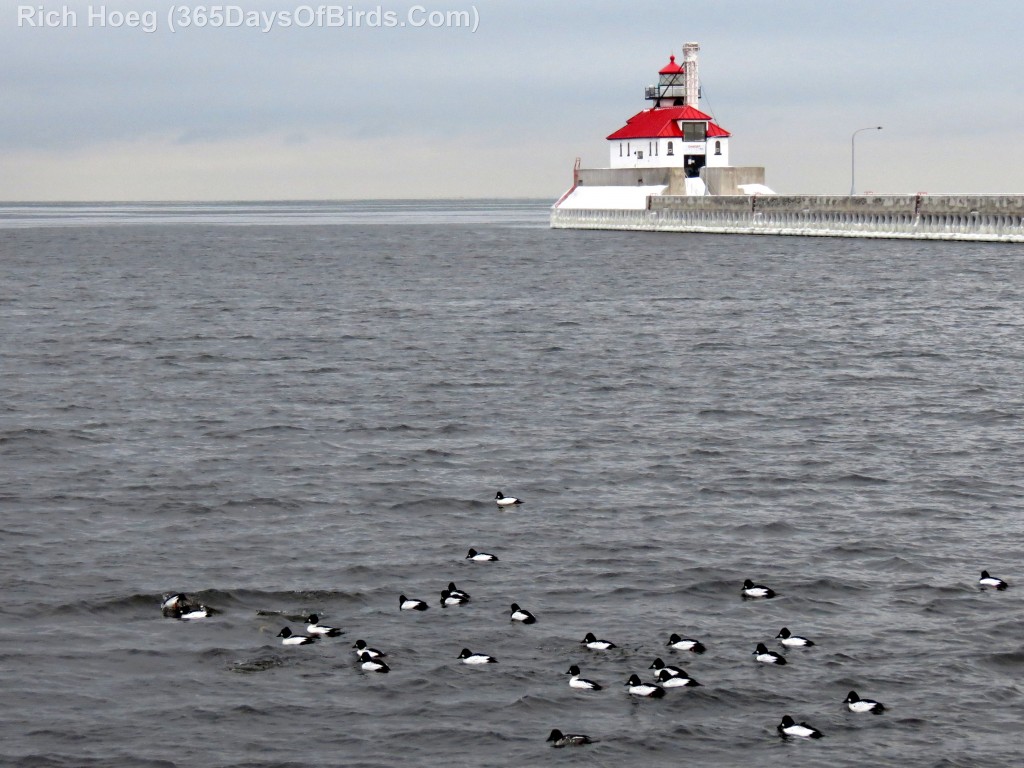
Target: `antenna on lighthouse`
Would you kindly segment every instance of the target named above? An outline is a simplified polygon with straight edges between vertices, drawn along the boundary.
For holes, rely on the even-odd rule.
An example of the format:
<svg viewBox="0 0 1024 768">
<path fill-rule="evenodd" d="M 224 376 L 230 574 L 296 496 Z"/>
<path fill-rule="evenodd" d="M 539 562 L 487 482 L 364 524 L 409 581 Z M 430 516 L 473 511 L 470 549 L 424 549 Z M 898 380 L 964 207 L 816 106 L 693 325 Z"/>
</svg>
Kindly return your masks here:
<svg viewBox="0 0 1024 768">
<path fill-rule="evenodd" d="M 688 42 L 683 44 L 683 64 L 685 71 L 685 103 L 698 109 L 699 99 L 698 54 L 700 47 L 697 42 Z"/>
</svg>

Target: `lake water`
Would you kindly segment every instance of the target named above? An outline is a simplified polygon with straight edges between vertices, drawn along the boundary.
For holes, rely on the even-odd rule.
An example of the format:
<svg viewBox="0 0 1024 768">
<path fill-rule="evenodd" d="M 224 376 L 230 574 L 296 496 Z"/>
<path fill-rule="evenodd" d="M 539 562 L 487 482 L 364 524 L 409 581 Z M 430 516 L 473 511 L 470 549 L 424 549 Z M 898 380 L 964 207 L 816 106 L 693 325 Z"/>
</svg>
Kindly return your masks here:
<svg viewBox="0 0 1024 768">
<path fill-rule="evenodd" d="M 626 766 L 1019 766 L 1024 754 L 1024 394 L 1024 251 L 1016 245 L 548 230 L 545 201 L 0 206 L 0 538 L 0 691 L 0 763 L 9 766 Z M 662 656 L 704 684 L 639 701 L 621 684 Z M 306 647 L 282 647 L 276 633 L 311 611 L 346 633 Z M 220 612 L 200 622 L 162 617 L 161 595 L 182 590 Z M 357 638 L 388 652 L 389 675 L 361 671 L 351 647 Z M 786 713 L 825 732 L 819 741 L 782 741 L 774 728 Z M 850 689 L 886 704 L 885 715 L 853 715 L 841 703 Z M 552 728 L 591 735 L 595 745 L 556 751 L 544 741 Z M 452 580 L 473 596 L 466 606 L 441 608 L 439 592 Z M 739 597 L 745 577 L 773 587 L 779 597 L 754 602 Z M 757 664 L 750 655 L 758 641 L 786 654 L 786 667 Z M 665 648 L 673 631 L 703 641 L 703 656 Z M 603 691 L 571 690 L 565 671 L 575 662 Z M 774 638 L 784 625 L 817 645 L 785 651 Z M 500 663 L 471 668 L 457 660 L 462 647 L 496 656 Z M 1003 593 L 977 588 L 982 568 L 1012 583 Z M 601 653 L 578 644 L 589 630 L 619 646 Z M 538 615 L 530 627 L 508 621 L 512 601 Z M 425 613 L 398 611 L 401 593 L 430 602 Z M 498 489 L 527 502 L 503 512 L 493 502 Z M 469 547 L 499 555 L 496 564 L 466 561 Z"/>
</svg>

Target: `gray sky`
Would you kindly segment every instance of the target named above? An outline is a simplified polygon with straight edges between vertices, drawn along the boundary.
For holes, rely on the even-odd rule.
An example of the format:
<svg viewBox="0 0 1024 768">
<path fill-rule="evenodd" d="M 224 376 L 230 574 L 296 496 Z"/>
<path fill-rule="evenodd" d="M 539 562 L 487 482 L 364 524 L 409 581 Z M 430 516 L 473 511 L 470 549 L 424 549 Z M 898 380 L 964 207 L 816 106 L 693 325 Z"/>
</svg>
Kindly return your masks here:
<svg viewBox="0 0 1024 768">
<path fill-rule="evenodd" d="M 6 63 L 0 72 L 0 200 L 170 200 L 557 196 L 566 189 L 577 155 L 586 167 L 607 165 L 606 136 L 644 106 L 643 87 L 655 81 L 657 71 L 687 40 L 701 43 L 702 108 L 732 133 L 731 160 L 736 165 L 765 165 L 768 184 L 780 193 L 848 193 L 851 133 L 858 127 L 883 125 L 856 138 L 858 192 L 1024 192 L 1023 16 L 1018 0 L 647 0 L 568 2 L 556 0 L 454 0 L 326 4 L 289 0 L 229 0 L 228 25 L 180 28 L 180 21 L 210 6 L 188 0 L 27 3 L 0 0 L 0 46 Z M 154 10 L 155 31 L 113 25 L 125 10 Z M 253 11 L 296 14 L 292 26 L 245 27 Z M 396 26 L 347 25 L 357 11 L 391 13 Z M 448 11 L 467 12 L 476 30 L 428 23 Z M 308 14 L 322 4 L 341 12 L 346 26 L 332 27 Z"/>
</svg>

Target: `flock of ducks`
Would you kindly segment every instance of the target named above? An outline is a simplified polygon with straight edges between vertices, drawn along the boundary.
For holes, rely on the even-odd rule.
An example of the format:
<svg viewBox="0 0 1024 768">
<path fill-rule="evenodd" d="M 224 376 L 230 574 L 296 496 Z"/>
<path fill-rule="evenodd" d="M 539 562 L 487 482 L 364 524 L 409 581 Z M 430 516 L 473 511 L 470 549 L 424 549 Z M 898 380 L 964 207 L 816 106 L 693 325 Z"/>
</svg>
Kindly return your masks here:
<svg viewBox="0 0 1024 768">
<path fill-rule="evenodd" d="M 702 685 L 680 667 L 666 664 L 657 657 L 648 669 L 655 670 L 655 681 L 645 683 L 633 672 L 624 684 L 629 695 L 647 698 L 662 698 L 670 688 L 695 687 Z M 164 596 L 162 611 L 164 616 L 185 621 L 203 619 L 217 614 L 216 610 L 195 601 L 183 592 Z M 296 634 L 286 625 L 277 635 L 285 646 L 307 645 L 343 634 L 342 629 L 321 624 L 316 613 L 306 616 L 305 634 Z M 358 639 L 353 646 L 360 668 L 367 672 L 386 673 L 391 669 L 384 660 L 386 654 Z M 819 739 L 823 732 L 805 722 L 796 723 L 787 713 L 775 729 L 782 738 Z M 879 701 L 862 698 L 852 689 L 843 702 L 852 713 L 882 714 L 887 709 Z M 595 740 L 584 734 L 566 734 L 555 727 L 546 740 L 556 747 L 591 745 Z M 700 641 L 672 633 L 665 644 L 670 650 L 701 654 L 707 649 Z M 765 600 L 778 596 L 773 589 L 746 578 L 739 592 L 744 599 Z M 470 602 L 471 596 L 452 582 L 441 593 L 440 604 L 444 607 L 460 605 Z M 759 641 L 752 653 L 755 662 L 785 666 L 786 658 Z M 784 626 L 775 637 L 784 648 L 808 648 L 816 645 L 812 640 L 792 633 Z M 601 690 L 604 686 L 582 677 L 579 665 L 573 663 L 567 671 L 570 687 L 583 690 Z M 467 665 L 497 664 L 497 658 L 463 648 L 457 659 Z M 607 651 L 618 646 L 589 632 L 578 642 L 588 650 Z M 983 569 L 978 584 L 981 589 L 1006 590 L 1008 583 Z M 509 620 L 533 625 L 538 620 L 531 612 L 512 602 Z M 424 600 L 399 596 L 399 610 L 404 611 L 425 611 L 430 607 Z M 475 562 L 496 562 L 497 556 L 470 548 L 465 559 Z M 504 496 L 499 490 L 494 499 L 499 508 L 525 503 L 520 498 Z"/>
</svg>

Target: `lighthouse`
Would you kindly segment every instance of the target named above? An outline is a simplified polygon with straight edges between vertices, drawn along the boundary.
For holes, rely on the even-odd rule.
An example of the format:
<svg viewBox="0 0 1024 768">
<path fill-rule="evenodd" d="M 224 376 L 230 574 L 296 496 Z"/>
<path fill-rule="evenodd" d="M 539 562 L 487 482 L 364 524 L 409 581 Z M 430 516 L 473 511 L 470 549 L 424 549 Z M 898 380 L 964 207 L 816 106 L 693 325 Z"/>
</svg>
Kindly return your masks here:
<svg viewBox="0 0 1024 768">
<path fill-rule="evenodd" d="M 656 83 L 645 88 L 644 98 L 648 105 L 626 120 L 624 125 L 606 136 L 609 155 L 608 168 L 580 168 L 578 159 L 573 178 L 573 185 L 554 205 L 554 209 L 624 210 L 649 208 L 653 196 L 721 196 L 771 192 L 764 184 L 764 167 L 731 167 L 729 152 L 730 133 L 700 108 L 701 89 L 698 71 L 699 43 L 687 42 L 682 46 L 682 62 L 670 53 L 667 62 L 658 70 Z"/>
<path fill-rule="evenodd" d="M 608 135 L 610 168 L 656 168 L 660 167 L 683 168 L 687 178 L 699 178 L 703 167 L 729 167 L 729 132 L 713 121 L 712 117 L 699 109 L 700 90 L 697 69 L 698 43 L 685 43 L 683 64 L 679 64 L 673 54 L 658 73 L 658 83 L 645 88 L 645 99 L 654 102 L 652 106 L 630 117 L 622 127 Z"/>
<path fill-rule="evenodd" d="M 658 71 L 657 81 L 643 91 L 647 106 L 606 137 L 610 168 L 581 168 L 577 157 L 570 187 L 552 206 L 550 221 L 552 228 L 711 233 L 1024 242 L 1024 195 L 778 195 L 766 185 L 764 166 L 729 166 L 730 133 L 700 108 L 701 90 L 697 43 L 684 43 L 681 62 L 672 54 Z"/>
</svg>

